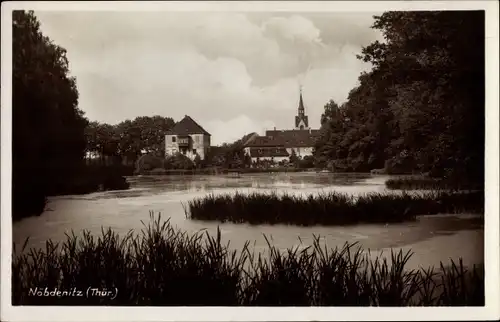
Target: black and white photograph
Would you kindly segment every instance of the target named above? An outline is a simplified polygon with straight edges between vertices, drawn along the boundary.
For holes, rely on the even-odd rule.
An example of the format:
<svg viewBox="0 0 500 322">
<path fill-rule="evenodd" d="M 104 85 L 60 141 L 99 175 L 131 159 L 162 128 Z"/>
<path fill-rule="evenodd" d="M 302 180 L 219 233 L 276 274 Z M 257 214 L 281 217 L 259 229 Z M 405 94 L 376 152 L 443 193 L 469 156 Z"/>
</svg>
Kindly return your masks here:
<svg viewBox="0 0 500 322">
<path fill-rule="evenodd" d="M 400 307 L 425 309 L 431 307 L 448 308 L 450 315 L 421 313 L 418 318 L 499 319 L 498 102 L 498 1 L 443 1 L 439 4 L 415 1 L 236 2 L 75 2 L 2 2 L 2 201 L 2 321 L 69 320 L 103 320 L 100 309 L 111 308 L 119 317 L 106 316 L 109 321 L 144 320 L 252 321 L 353 319 L 358 309 L 371 308 L 363 319 L 381 318 L 378 310 Z M 383 319 L 416 319 L 411 311 Z M 335 315 L 335 308 L 352 310 L 343 315 Z M 202 313 L 204 308 L 220 308 L 220 312 Z"/>
</svg>

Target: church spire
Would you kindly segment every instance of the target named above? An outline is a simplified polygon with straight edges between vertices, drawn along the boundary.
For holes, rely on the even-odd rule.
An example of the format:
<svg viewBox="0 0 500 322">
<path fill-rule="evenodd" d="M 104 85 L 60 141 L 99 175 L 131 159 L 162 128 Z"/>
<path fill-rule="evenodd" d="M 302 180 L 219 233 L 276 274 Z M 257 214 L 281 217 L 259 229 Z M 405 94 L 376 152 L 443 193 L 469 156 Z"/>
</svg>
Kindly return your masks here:
<svg viewBox="0 0 500 322">
<path fill-rule="evenodd" d="M 302 86 L 300 86 L 300 92 L 299 105 L 298 109 L 299 113 L 299 115 L 304 115 L 304 109 L 305 111 L 304 107 L 302 95 Z"/>
<path fill-rule="evenodd" d="M 305 111 L 302 94 L 302 86 L 300 86 L 300 94 L 299 99 L 298 114 L 295 118 L 295 128 L 296 130 L 300 130 L 309 129 L 308 122 L 308 116 L 305 115 Z"/>
</svg>

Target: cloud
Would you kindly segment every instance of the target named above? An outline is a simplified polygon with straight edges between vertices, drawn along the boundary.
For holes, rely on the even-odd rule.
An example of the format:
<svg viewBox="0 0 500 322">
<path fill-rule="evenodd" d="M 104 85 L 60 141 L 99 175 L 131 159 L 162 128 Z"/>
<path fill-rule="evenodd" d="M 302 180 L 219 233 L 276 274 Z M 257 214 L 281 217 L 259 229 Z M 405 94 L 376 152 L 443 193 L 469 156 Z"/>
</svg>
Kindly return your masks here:
<svg viewBox="0 0 500 322">
<path fill-rule="evenodd" d="M 254 132 L 261 134 L 264 134 L 266 129 L 272 129 L 275 125 L 272 120 L 256 121 L 243 114 L 225 121 L 217 119 L 207 121 L 204 128 L 212 135 L 212 144 L 214 145 L 221 144 L 225 142 L 233 142 L 241 138 L 245 135 Z M 221 138 L 226 138 L 225 140 L 221 140 Z"/>
<path fill-rule="evenodd" d="M 355 58 L 363 46 L 381 36 L 369 27 L 372 23 L 371 14 L 349 16 L 345 14 L 306 14 L 166 12 L 133 13 L 129 12 L 37 12 L 43 33 L 67 50 L 72 75 L 76 76 L 80 96 L 79 106 L 91 120 L 114 123 L 144 115 L 164 115 L 179 120 L 186 114 L 191 116 L 211 133 L 213 141 L 219 143 L 237 139 L 250 132 L 261 132 L 271 127 L 293 128 L 298 99 L 299 84 L 304 85 L 304 99 L 311 126 L 318 127 L 324 104 L 332 98 L 339 102 L 345 101 L 348 93 L 356 84 L 359 73 L 371 67 Z"/>
<path fill-rule="evenodd" d="M 273 17 L 266 21 L 263 25 L 264 32 L 269 35 L 281 37 L 289 41 L 297 43 L 303 43 L 307 44 L 312 43 L 321 43 L 320 32 L 311 21 L 301 16 L 294 15 L 287 18 L 285 17 Z"/>
</svg>

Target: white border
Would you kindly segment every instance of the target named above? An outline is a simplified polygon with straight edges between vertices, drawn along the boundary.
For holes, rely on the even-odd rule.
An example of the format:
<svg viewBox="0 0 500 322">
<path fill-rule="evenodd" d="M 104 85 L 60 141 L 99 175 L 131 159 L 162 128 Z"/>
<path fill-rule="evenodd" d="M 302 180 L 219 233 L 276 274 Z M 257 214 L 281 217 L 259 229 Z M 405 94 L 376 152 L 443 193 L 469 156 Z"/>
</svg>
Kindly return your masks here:
<svg viewBox="0 0 500 322">
<path fill-rule="evenodd" d="M 2 32 L 1 131 L 1 250 L 1 302 L 0 321 L 142 321 L 282 321 L 383 320 L 457 320 L 496 319 L 500 318 L 499 239 L 499 153 L 498 72 L 499 68 L 498 25 L 498 1 L 485 1 L 343 1 L 325 2 L 321 1 L 281 2 L 276 1 L 242 2 L 99 2 L 68 1 L 64 2 L 1 2 Z M 486 198 L 485 231 L 486 306 L 482 308 L 343 308 L 318 307 L 310 308 L 285 307 L 281 308 L 243 307 L 228 308 L 204 307 L 173 307 L 169 308 L 151 307 L 56 307 L 14 307 L 10 304 L 12 235 L 11 208 L 11 133 L 12 39 L 11 12 L 15 9 L 57 11 L 155 11 L 159 10 L 180 11 L 271 11 L 304 12 L 378 12 L 392 10 L 486 10 Z"/>
</svg>

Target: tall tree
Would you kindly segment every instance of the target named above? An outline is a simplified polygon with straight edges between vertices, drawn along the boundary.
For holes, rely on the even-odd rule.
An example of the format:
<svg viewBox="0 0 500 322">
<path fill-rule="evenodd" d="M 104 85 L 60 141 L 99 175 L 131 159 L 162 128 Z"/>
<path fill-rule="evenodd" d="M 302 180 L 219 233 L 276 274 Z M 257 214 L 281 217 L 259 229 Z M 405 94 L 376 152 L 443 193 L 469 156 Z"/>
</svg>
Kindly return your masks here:
<svg viewBox="0 0 500 322">
<path fill-rule="evenodd" d="M 345 113 L 351 121 L 347 131 L 341 131 L 335 121 L 329 120 L 321 127 L 327 129 L 322 144 L 315 149 L 322 155 L 326 155 L 337 163 L 344 162 L 352 169 L 379 167 L 385 159 L 389 168 L 405 171 L 429 171 L 434 175 L 482 182 L 484 174 L 484 113 L 485 109 L 484 56 L 484 11 L 435 12 L 387 12 L 375 18 L 373 28 L 381 30 L 385 38 L 383 42 L 375 42 L 364 48 L 359 58 L 374 65 L 371 71 L 360 76 L 360 85 L 350 93 L 345 108 Z M 344 138 L 339 142 L 335 141 L 340 134 Z"/>
<path fill-rule="evenodd" d="M 138 130 L 140 146 L 141 150 L 143 150 L 147 153 L 152 153 L 159 156 L 164 156 L 165 142 L 165 135 L 168 130 L 172 128 L 175 124 L 173 118 L 156 115 L 151 117 L 148 116 L 138 117 L 134 119 L 133 124 Z"/>
<path fill-rule="evenodd" d="M 13 216 L 16 218 L 43 211 L 46 196 L 57 191 L 77 174 L 82 165 L 86 146 L 84 131 L 87 122 L 82 111 L 77 108 L 78 94 L 74 78 L 69 76 L 68 62 L 65 49 L 55 44 L 40 32 L 40 24 L 33 12 L 13 11 L 13 18 L 13 185 Z"/>
</svg>

